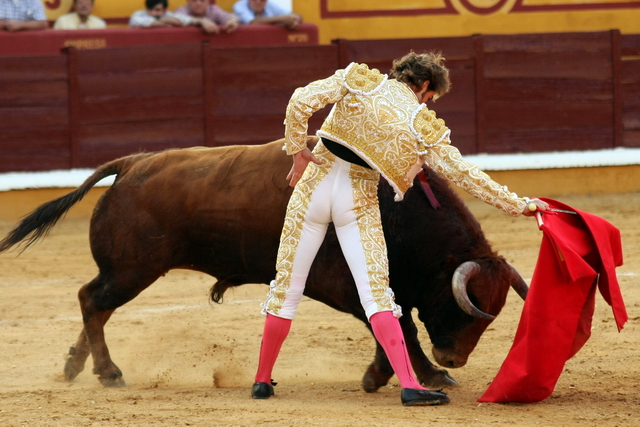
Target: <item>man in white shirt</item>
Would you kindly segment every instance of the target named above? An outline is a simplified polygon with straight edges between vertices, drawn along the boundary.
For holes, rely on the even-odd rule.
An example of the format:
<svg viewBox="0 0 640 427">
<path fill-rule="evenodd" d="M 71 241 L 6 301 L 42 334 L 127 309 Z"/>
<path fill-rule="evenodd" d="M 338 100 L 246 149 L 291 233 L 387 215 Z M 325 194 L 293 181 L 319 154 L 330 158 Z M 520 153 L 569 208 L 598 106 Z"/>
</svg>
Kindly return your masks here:
<svg viewBox="0 0 640 427">
<path fill-rule="evenodd" d="M 266 0 L 239 0 L 234 5 L 234 12 L 239 18 L 241 24 L 279 24 L 290 30 L 295 30 L 302 22 L 302 16 L 296 13 L 290 13 L 277 4 Z"/>
<path fill-rule="evenodd" d="M 39 30 L 47 29 L 48 25 L 42 3 L 38 0 L 0 0 L 0 30 L 12 32 L 20 31 Z"/>
<path fill-rule="evenodd" d="M 61 16 L 54 23 L 53 29 L 65 30 L 86 29 L 105 29 L 107 25 L 103 19 L 99 18 L 92 14 L 94 4 L 94 0 L 74 0 L 74 12 L 69 13 Z"/>
</svg>

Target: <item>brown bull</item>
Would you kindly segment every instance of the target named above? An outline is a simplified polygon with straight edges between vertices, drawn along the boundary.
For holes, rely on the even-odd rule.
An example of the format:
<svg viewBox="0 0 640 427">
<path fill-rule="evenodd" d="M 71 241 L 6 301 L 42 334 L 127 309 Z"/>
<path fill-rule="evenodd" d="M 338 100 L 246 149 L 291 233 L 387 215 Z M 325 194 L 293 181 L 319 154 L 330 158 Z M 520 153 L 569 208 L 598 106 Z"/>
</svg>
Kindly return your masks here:
<svg viewBox="0 0 640 427">
<path fill-rule="evenodd" d="M 116 308 L 130 301 L 169 270 L 180 268 L 199 271 L 218 278 L 211 291 L 212 300 L 220 303 L 227 288 L 248 283 L 267 283 L 274 277 L 276 256 L 287 203 L 291 190 L 285 178 L 292 162 L 281 150 L 282 140 L 259 146 L 239 146 L 212 148 L 193 148 L 128 156 L 102 165 L 75 191 L 41 206 L 23 220 L 0 244 L 0 253 L 22 242 L 26 247 L 45 235 L 58 220 L 102 178 L 116 174 L 116 181 L 99 200 L 91 220 L 90 241 L 93 256 L 99 268 L 99 274 L 78 292 L 84 327 L 70 353 L 64 371 L 67 380 L 73 380 L 83 369 L 89 354 L 93 356 L 94 372 L 105 386 L 124 386 L 121 370 L 112 362 L 104 337 L 104 326 Z M 393 191 L 385 182 L 381 182 L 379 194 L 383 225 L 388 247 L 391 285 L 405 314 L 400 320 L 413 366 L 420 382 L 432 387 L 457 384 L 446 371 L 435 367 L 421 349 L 411 311 L 415 308 L 433 343 L 433 354 L 440 365 L 453 368 L 463 366 L 484 331 L 503 306 L 510 284 L 522 290 L 527 287 L 515 270 L 491 249 L 476 220 L 443 179 L 427 169 L 432 189 L 441 205 L 437 210 L 432 208 L 418 185 L 413 187 L 402 202 L 393 202 Z M 352 314 L 369 326 L 359 301 L 356 288 L 331 227 L 309 275 L 305 294 L 338 310 Z M 378 343 L 375 358 L 364 375 L 363 388 L 371 393 L 388 382 L 393 372 L 383 350 Z"/>
</svg>

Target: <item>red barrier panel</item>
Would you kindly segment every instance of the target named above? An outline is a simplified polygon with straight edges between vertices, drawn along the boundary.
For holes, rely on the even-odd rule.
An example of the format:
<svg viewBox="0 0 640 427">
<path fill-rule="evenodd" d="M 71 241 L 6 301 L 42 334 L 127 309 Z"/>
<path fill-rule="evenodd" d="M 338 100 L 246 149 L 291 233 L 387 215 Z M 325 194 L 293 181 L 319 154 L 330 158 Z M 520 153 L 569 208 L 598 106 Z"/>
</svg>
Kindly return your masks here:
<svg viewBox="0 0 640 427">
<path fill-rule="evenodd" d="M 614 84 L 616 77 L 615 72 L 619 55 L 614 46 L 615 37 L 619 37 L 619 32 L 608 32 L 536 34 L 483 36 L 484 44 L 484 68 L 486 140 L 492 142 L 486 151 L 494 153 L 515 152 L 533 152 L 604 149 L 622 145 L 622 136 L 616 134 L 619 120 L 616 110 L 622 108 Z"/>
<path fill-rule="evenodd" d="M 70 155 L 68 107 L 69 103 L 67 57 L 60 55 L 42 57 L 0 57 L 0 122 L 2 126 L 0 133 L 0 171 L 22 171 L 64 169 L 71 167 Z"/>
<path fill-rule="evenodd" d="M 359 41 L 344 41 L 326 46 L 223 47 L 210 43 L 182 43 L 86 50 L 70 48 L 58 55 L 0 56 L 0 121 L 4 126 L 0 136 L 0 172 L 92 167 L 114 158 L 136 152 L 202 145 L 259 144 L 283 136 L 285 107 L 295 88 L 332 74 L 335 69 L 352 61 L 363 62 L 387 72 L 393 59 L 411 50 L 443 50 L 453 80 L 452 92 L 433 106 L 451 128 L 453 142 L 464 154 L 583 150 L 640 146 L 640 84 L 639 35 L 623 36 L 616 31 L 578 34 L 503 35 L 434 39 Z M 316 132 L 329 108 L 314 114 L 309 127 L 311 133 Z M 160 34 L 166 30 L 140 30 L 140 34 Z M 187 30 L 195 35 L 198 29 L 168 30 L 175 35 Z"/>
<path fill-rule="evenodd" d="M 302 46 L 318 44 L 318 28 L 313 24 L 305 23 L 292 32 L 279 25 L 242 25 L 234 33 L 228 34 L 208 35 L 199 28 L 194 27 L 180 28 L 137 29 L 131 28 L 117 28 L 101 30 L 57 30 L 25 31 L 16 33 L 0 32 L 0 55 L 30 55 L 59 54 L 62 48 L 71 46 L 80 49 L 98 49 L 119 47 L 153 45 L 192 43 L 207 41 L 214 46 L 226 47 L 241 46 Z"/>
</svg>

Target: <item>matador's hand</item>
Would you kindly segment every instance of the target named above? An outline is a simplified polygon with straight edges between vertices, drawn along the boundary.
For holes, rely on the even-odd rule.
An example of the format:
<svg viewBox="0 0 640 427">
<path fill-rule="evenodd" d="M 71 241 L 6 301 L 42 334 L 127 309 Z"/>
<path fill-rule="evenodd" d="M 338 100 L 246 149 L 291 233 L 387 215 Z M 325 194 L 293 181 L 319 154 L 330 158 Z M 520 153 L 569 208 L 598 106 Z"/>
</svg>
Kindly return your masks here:
<svg viewBox="0 0 640 427">
<path fill-rule="evenodd" d="M 549 209 L 549 205 L 545 202 L 539 199 L 535 198 L 530 200 L 530 204 L 529 202 L 525 208 L 524 207 L 523 215 L 528 216 L 533 216 L 535 211 L 539 210 L 541 211 L 545 211 Z"/>
<path fill-rule="evenodd" d="M 293 165 L 286 179 L 290 181 L 289 185 L 294 188 L 295 186 L 302 176 L 309 162 L 312 161 L 317 164 L 321 165 L 323 162 L 317 159 L 309 149 L 305 148 L 304 150 L 297 152 L 293 154 Z"/>
</svg>

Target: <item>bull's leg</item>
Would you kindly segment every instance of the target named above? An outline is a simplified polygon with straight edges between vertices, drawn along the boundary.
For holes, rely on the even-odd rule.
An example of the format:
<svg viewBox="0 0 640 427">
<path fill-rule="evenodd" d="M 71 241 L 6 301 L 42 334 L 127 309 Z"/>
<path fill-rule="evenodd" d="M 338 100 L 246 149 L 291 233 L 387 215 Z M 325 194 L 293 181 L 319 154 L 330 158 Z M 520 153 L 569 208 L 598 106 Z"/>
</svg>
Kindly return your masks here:
<svg viewBox="0 0 640 427">
<path fill-rule="evenodd" d="M 445 369 L 441 369 L 435 366 L 428 358 L 422 349 L 418 337 L 418 331 L 411 315 L 411 311 L 407 310 L 400 319 L 401 325 L 411 363 L 418 380 L 424 385 L 431 388 L 447 387 L 458 385 L 457 381 L 451 377 Z"/>
<path fill-rule="evenodd" d="M 101 383 L 107 387 L 123 387 L 126 385 L 121 371 L 113 362 L 110 357 L 109 351 L 104 338 L 104 326 L 114 310 L 97 311 L 92 314 L 89 319 L 85 319 L 85 330 L 88 337 L 94 364 L 93 373 L 97 375 Z"/>
<path fill-rule="evenodd" d="M 389 380 L 394 374 L 394 372 L 383 348 L 376 340 L 376 351 L 374 361 L 369 366 L 363 377 L 362 384 L 364 391 L 368 393 L 376 392 L 379 388 L 387 384 Z"/>
<path fill-rule="evenodd" d="M 79 373 L 83 371 L 85 366 L 86 361 L 91 353 L 91 350 L 84 327 L 76 342 L 69 350 L 64 369 L 65 381 L 71 381 L 75 379 Z"/>
<path fill-rule="evenodd" d="M 69 350 L 64 369 L 65 381 L 71 381 L 75 379 L 79 373 L 83 371 L 85 366 L 86 361 L 91 352 L 84 328 L 83 328 L 76 342 Z"/>
<path fill-rule="evenodd" d="M 75 354 L 70 357 L 65 367 L 65 376 L 70 380 L 82 370 L 89 352 L 92 354 L 94 364 L 93 373 L 97 375 L 103 385 L 109 387 L 120 387 L 125 386 L 121 370 L 112 362 L 104 335 L 104 326 L 116 308 L 121 306 L 135 297 L 154 280 L 131 280 L 132 282 L 144 284 L 136 286 L 114 285 L 118 280 L 100 275 L 89 283 L 81 288 L 78 295 L 83 318 L 84 327 L 83 332 L 79 337 L 74 350 Z"/>
</svg>

